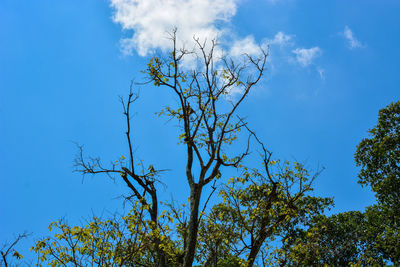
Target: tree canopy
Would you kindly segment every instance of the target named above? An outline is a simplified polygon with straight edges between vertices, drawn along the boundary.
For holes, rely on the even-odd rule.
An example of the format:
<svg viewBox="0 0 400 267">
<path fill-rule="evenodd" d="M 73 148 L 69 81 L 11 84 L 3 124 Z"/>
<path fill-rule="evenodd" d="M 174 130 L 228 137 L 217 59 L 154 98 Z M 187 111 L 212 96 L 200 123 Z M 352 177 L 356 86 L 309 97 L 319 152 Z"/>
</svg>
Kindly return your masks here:
<svg viewBox="0 0 400 267">
<path fill-rule="evenodd" d="M 326 264 L 336 266 L 347 266 L 351 265 L 364 266 L 379 266 L 393 264 L 397 267 L 400 263 L 400 208 L 399 203 L 400 197 L 400 101 L 388 105 L 379 111 L 378 122 L 376 126 L 369 131 L 369 137 L 363 139 L 357 147 L 355 158 L 357 165 L 361 167 L 359 175 L 359 184 L 370 186 L 376 197 L 377 204 L 367 207 L 364 212 L 352 211 L 338 214 L 328 217 L 323 215 L 314 217 L 306 228 L 295 231 L 289 234 L 289 238 L 294 240 L 286 248 L 287 258 L 292 263 L 303 265 L 319 265 Z"/>
<path fill-rule="evenodd" d="M 367 232 L 372 234 L 371 240 L 384 258 L 389 260 L 398 265 L 400 264 L 400 101 L 388 105 L 379 111 L 378 122 L 376 126 L 369 131 L 369 137 L 362 140 L 358 146 L 355 158 L 357 165 L 361 167 L 359 175 L 359 183 L 363 185 L 370 186 L 376 197 L 377 204 L 367 208 L 366 215 L 370 224 Z"/>
</svg>

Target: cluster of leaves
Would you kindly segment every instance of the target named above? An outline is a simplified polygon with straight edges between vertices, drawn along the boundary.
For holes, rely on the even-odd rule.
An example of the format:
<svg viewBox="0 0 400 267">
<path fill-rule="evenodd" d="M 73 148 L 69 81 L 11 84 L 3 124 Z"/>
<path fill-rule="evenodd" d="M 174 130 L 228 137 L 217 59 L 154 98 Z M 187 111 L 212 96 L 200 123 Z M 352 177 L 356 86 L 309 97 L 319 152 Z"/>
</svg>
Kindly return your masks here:
<svg viewBox="0 0 400 267">
<path fill-rule="evenodd" d="M 66 266 L 70 265 L 79 266 L 152 266 L 158 257 L 157 252 L 161 249 L 167 256 L 167 260 L 170 266 L 174 266 L 178 264 L 175 260 L 182 254 L 182 248 L 179 247 L 179 243 L 172 241 L 171 237 L 171 230 L 169 226 L 174 220 L 174 216 L 165 211 L 159 216 L 160 225 L 155 225 L 151 219 L 146 219 L 145 211 L 149 209 L 150 205 L 144 205 L 138 200 L 128 215 L 117 218 L 116 215 L 113 219 L 103 220 L 95 216 L 89 220 L 88 224 L 82 227 L 76 226 L 71 227 L 64 220 L 52 222 L 49 226 L 49 230 L 53 235 L 37 241 L 31 250 L 37 254 L 37 266 Z"/>
<path fill-rule="evenodd" d="M 244 167 L 241 176 L 230 178 L 227 184 L 219 193 L 222 198 L 221 202 L 213 206 L 209 215 L 202 223 L 199 238 L 199 248 L 198 261 L 208 263 L 216 262 L 218 266 L 223 266 L 227 261 L 233 266 L 232 260 L 241 266 L 251 266 L 256 263 L 265 264 L 266 260 L 260 252 L 267 247 L 272 249 L 269 245 L 291 225 L 296 225 L 320 213 L 332 204 L 332 199 L 313 197 L 308 195 L 312 190 L 310 184 L 314 178 L 301 164 L 285 162 L 281 164 L 277 161 L 270 161 L 269 166 L 275 165 L 277 173 L 264 174 L 258 169 L 250 170 Z"/>
</svg>

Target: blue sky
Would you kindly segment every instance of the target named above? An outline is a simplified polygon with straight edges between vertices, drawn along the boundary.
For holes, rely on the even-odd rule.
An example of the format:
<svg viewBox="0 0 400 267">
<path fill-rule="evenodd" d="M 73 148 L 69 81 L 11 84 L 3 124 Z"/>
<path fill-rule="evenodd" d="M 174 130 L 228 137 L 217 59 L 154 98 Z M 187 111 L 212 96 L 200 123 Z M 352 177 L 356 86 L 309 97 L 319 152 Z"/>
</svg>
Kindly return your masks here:
<svg viewBox="0 0 400 267">
<path fill-rule="evenodd" d="M 127 154 L 122 109 L 117 97 L 128 94 L 130 80 L 140 81 L 144 78 L 140 72 L 153 52 L 169 50 L 165 32 L 177 25 L 180 41 L 189 43 L 194 33 L 201 38 L 218 35 L 226 53 L 234 55 L 244 49 L 249 52 L 259 45 L 263 47 L 270 45 L 270 59 L 266 75 L 241 108 L 240 113 L 247 116 L 250 124 L 278 158 L 303 162 L 313 170 L 322 165 L 326 168 L 315 183 L 316 195 L 334 196 L 336 205 L 332 212 L 360 210 L 374 202 L 373 194 L 357 185 L 357 170 L 353 158 L 356 146 L 376 122 L 378 110 L 400 98 L 400 50 L 400 22 L 398 16 L 400 5 L 399 1 L 322 1 L 270 0 L 168 1 L 146 0 L 83 1 L 43 0 L 28 1 L 2 0 L 0 4 L 0 190 L 0 243 L 11 239 L 13 234 L 27 230 L 34 233 L 34 238 L 45 235 L 50 222 L 64 216 L 72 223 L 78 223 L 91 214 L 105 215 L 121 209 L 121 196 L 126 190 L 122 184 L 100 176 L 82 178 L 80 174 L 73 172 L 73 160 L 77 151 L 74 142 L 84 144 L 88 155 L 99 156 L 106 162 Z M 188 188 L 181 168 L 183 160 L 182 147 L 177 146 L 175 125 L 153 114 L 166 105 L 175 103 L 176 99 L 165 90 L 142 85 L 139 99 L 134 105 L 133 133 L 137 158 L 163 169 L 172 169 L 162 177 L 168 187 L 161 190 L 165 198 L 185 199 Z"/>
</svg>

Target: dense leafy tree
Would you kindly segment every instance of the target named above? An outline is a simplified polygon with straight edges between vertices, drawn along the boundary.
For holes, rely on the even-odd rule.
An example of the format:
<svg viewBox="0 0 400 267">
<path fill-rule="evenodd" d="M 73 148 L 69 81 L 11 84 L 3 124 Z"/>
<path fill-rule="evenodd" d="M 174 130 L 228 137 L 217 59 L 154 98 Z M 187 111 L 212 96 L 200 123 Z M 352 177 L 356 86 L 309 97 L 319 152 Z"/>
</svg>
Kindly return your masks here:
<svg viewBox="0 0 400 267">
<path fill-rule="evenodd" d="M 285 262 L 291 265 L 313 265 L 346 266 L 353 265 L 366 266 L 375 265 L 380 266 L 388 264 L 400 265 L 400 135 L 400 102 L 396 102 L 379 111 L 379 116 L 377 125 L 369 131 L 370 136 L 362 140 L 358 146 L 355 158 L 357 165 L 361 167 L 359 183 L 363 185 L 368 185 L 376 194 L 377 204 L 367 207 L 365 212 L 354 211 L 337 214 L 327 217 L 323 215 L 314 217 L 305 227 L 288 233 L 286 238 L 292 241 L 284 245 L 278 262 Z"/>
<path fill-rule="evenodd" d="M 383 257 L 399 265 L 400 265 L 400 101 L 388 105 L 379 111 L 378 122 L 376 126 L 369 131 L 370 136 L 362 140 L 358 146 L 355 156 L 356 162 L 361 168 L 359 176 L 359 183 L 370 186 L 377 199 L 377 205 L 367 208 L 366 215 L 370 224 L 367 233 L 375 233 L 370 239 L 375 241 L 375 248 L 379 250 Z"/>
<path fill-rule="evenodd" d="M 325 264 L 329 266 L 347 266 L 361 264 L 361 266 L 382 265 L 384 261 L 378 251 L 373 249 L 373 245 L 369 241 L 369 237 L 366 231 L 368 223 L 367 219 L 363 213 L 358 211 L 349 211 L 351 212 L 340 213 L 329 217 L 321 215 L 314 218 L 307 226 L 306 230 L 302 229 L 297 229 L 288 233 L 287 238 L 287 243 L 284 247 L 285 251 L 284 257 L 279 262 L 284 262 L 291 266 L 319 266 Z"/>
<path fill-rule="evenodd" d="M 381 203 L 399 211 L 400 203 L 400 125 L 400 102 L 396 102 L 379 111 L 379 116 L 377 125 L 369 131 L 370 136 L 362 140 L 358 146 L 355 156 L 357 165 L 362 167 L 359 176 L 359 183 L 363 185 L 368 185 L 376 194 L 377 200 Z"/>
</svg>

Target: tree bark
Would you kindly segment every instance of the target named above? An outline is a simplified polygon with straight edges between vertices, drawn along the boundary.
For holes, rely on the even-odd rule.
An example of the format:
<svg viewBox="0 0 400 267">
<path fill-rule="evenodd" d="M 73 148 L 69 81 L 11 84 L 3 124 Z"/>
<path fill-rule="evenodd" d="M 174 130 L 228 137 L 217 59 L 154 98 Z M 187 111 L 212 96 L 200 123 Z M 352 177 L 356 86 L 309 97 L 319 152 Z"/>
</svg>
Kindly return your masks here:
<svg viewBox="0 0 400 267">
<path fill-rule="evenodd" d="M 199 223 L 198 218 L 199 210 L 200 196 L 201 198 L 202 185 L 195 183 L 191 186 L 190 203 L 190 216 L 188 228 L 188 234 L 186 243 L 184 260 L 183 267 L 191 267 L 193 263 L 194 259 L 197 242 L 198 227 Z"/>
<path fill-rule="evenodd" d="M 255 259 L 259 252 L 263 243 L 267 236 L 265 229 L 263 229 L 259 236 L 252 245 L 251 248 L 250 253 L 247 260 L 246 267 L 250 267 L 253 266 Z"/>
</svg>

